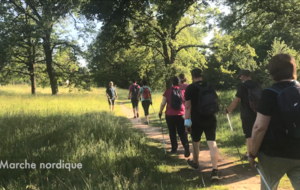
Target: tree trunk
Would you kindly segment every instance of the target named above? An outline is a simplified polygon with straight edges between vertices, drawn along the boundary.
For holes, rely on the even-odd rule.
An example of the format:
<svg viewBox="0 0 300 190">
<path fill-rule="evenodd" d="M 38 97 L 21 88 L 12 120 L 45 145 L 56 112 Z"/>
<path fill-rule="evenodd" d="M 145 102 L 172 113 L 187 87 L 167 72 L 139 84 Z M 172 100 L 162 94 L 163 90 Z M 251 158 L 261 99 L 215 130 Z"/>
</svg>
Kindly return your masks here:
<svg viewBox="0 0 300 190">
<path fill-rule="evenodd" d="M 30 72 L 31 87 L 31 92 L 33 95 L 36 94 L 36 79 L 34 69 L 35 69 L 35 65 L 33 64 L 31 64 L 29 68 Z"/>
<path fill-rule="evenodd" d="M 46 34 L 46 37 L 43 38 L 44 41 L 43 46 L 45 54 L 46 60 L 47 72 L 49 76 L 50 80 L 51 89 L 52 91 L 52 95 L 57 95 L 58 93 L 58 86 L 56 77 L 54 67 L 53 69 L 52 60 L 52 52 L 50 44 L 50 34 Z"/>
</svg>

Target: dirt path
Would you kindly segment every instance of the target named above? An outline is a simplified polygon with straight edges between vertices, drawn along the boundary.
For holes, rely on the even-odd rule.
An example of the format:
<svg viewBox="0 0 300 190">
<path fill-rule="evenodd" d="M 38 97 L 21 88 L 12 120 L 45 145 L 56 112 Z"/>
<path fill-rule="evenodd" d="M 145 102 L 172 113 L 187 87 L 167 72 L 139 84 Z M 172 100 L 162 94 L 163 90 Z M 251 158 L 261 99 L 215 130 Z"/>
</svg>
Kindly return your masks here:
<svg viewBox="0 0 300 190">
<path fill-rule="evenodd" d="M 221 155 L 220 157 L 218 166 L 220 173 L 222 179 L 215 183 L 217 185 L 223 185 L 231 190 L 256 190 L 260 189 L 260 180 L 256 171 L 250 168 L 247 162 L 244 169 L 240 163 L 234 163 L 234 161 L 229 159 L 224 155 Z M 153 127 L 146 125 L 142 124 L 141 119 L 133 119 L 132 109 L 130 109 L 121 104 L 121 109 L 131 121 L 134 127 L 144 132 L 149 138 L 163 142 L 162 136 L 161 129 L 157 127 Z M 200 166 L 202 169 L 204 179 L 207 186 L 211 185 L 209 177 L 210 177 L 211 166 L 210 157 L 210 153 L 208 149 L 207 151 L 207 146 L 202 144 L 199 159 Z M 198 171 L 194 171 L 190 169 L 187 165 L 185 170 L 180 172 L 180 175 L 188 175 L 192 177 L 199 175 Z M 178 152 L 178 156 L 184 163 L 186 159 L 183 154 L 183 148 L 179 142 Z M 168 135 L 164 135 L 166 143 L 167 151 L 170 151 L 171 146 L 170 144 L 170 140 Z M 192 151 L 192 146 L 190 142 L 190 148 Z M 192 159 L 192 153 L 190 157 Z"/>
</svg>

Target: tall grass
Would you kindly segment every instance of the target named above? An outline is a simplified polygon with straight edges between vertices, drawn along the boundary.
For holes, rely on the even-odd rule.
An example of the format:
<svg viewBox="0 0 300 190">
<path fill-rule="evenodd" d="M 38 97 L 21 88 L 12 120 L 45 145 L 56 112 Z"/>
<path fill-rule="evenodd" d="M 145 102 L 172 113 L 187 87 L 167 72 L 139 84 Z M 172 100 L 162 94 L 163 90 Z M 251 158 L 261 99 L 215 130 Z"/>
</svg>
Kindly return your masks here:
<svg viewBox="0 0 300 190">
<path fill-rule="evenodd" d="M 168 168 L 172 167 L 172 164 L 177 163 L 176 158 L 172 158 L 166 163 L 163 159 L 163 150 L 157 143 L 149 142 L 143 134 L 133 129 L 131 124 L 127 118 L 123 117 L 118 105 L 116 105 L 116 113 L 112 114 L 108 113 L 108 104 L 105 95 L 105 89 L 95 89 L 89 93 L 68 93 L 68 89 L 61 89 L 59 96 L 52 96 L 44 93 L 42 89 L 38 89 L 38 95 L 32 96 L 27 94 L 31 90 L 26 86 L 9 86 L 0 88 L 0 139 L 0 161 L 11 163 L 24 163 L 25 159 L 30 163 L 36 163 L 36 169 L 0 169 L 0 189 L 106 189 L 195 189 L 200 186 L 197 181 L 187 182 L 185 178 L 175 173 L 169 173 Z M 82 163 L 82 169 L 73 169 L 69 171 L 65 169 L 40 169 L 40 163 L 58 163 L 61 159 L 66 163 Z"/>
</svg>

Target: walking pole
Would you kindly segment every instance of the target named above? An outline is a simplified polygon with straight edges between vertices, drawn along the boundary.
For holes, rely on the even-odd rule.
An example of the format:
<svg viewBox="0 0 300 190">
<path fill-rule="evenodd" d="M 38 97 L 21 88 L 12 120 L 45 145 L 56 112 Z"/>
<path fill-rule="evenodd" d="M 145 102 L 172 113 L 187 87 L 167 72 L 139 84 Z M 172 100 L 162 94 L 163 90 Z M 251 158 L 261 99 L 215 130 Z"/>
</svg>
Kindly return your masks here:
<svg viewBox="0 0 300 190">
<path fill-rule="evenodd" d="M 261 177 L 261 178 L 266 186 L 268 190 L 272 190 L 267 183 L 263 175 L 259 169 L 257 164 L 254 165 Z"/>
<path fill-rule="evenodd" d="M 200 166 L 198 159 L 197 157 L 196 161 L 197 159 L 197 163 L 199 170 L 202 180 L 202 182 L 205 188 L 205 184 L 204 180 Z M 194 152 L 195 154 L 196 152 L 196 150 L 194 146 L 194 142 L 191 133 L 190 136 L 192 140 L 192 144 Z"/>
<path fill-rule="evenodd" d="M 160 118 L 160 125 L 162 133 L 163 141 L 164 147 L 165 157 L 167 157 L 166 148 L 166 146 L 163 132 L 162 123 L 161 116 Z"/>
<path fill-rule="evenodd" d="M 226 115 L 228 120 L 229 126 L 230 126 L 233 138 L 236 145 L 237 151 L 239 155 L 240 159 L 241 157 L 241 155 L 239 151 L 237 143 L 235 139 L 233 130 L 230 120 L 228 113 L 228 110 L 226 109 L 227 114 Z M 244 169 L 244 164 L 242 158 L 241 161 Z"/>
</svg>

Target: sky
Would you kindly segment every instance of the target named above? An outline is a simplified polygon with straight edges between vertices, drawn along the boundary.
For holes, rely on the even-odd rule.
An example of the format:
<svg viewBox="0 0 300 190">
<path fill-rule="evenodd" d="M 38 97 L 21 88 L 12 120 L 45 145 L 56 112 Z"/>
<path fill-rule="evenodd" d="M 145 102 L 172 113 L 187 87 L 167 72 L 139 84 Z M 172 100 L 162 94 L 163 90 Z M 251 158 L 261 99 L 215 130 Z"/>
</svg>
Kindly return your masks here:
<svg viewBox="0 0 300 190">
<path fill-rule="evenodd" d="M 72 21 L 73 24 L 68 25 L 68 26 L 66 29 L 70 31 L 69 35 L 75 40 L 78 40 L 79 45 L 84 49 L 82 50 L 86 50 L 89 44 L 93 42 L 101 28 L 102 24 L 101 22 L 95 20 L 94 22 L 96 26 L 95 30 L 97 31 L 97 32 L 89 36 L 84 38 L 85 39 L 79 38 L 79 33 L 74 26 L 74 22 Z M 206 45 L 208 45 L 213 37 L 214 33 L 215 28 L 216 29 L 218 30 L 220 28 L 214 27 L 203 40 Z M 228 7 L 221 6 L 220 9 L 220 11 L 226 14 L 229 14 L 230 10 Z M 85 59 L 83 58 L 79 58 L 80 65 L 83 66 L 87 66 L 87 63 Z M 213 24 L 214 23 L 214 19 L 211 19 L 209 22 Z M 212 8 L 213 8 L 216 6 L 213 4 L 211 4 Z"/>
</svg>

